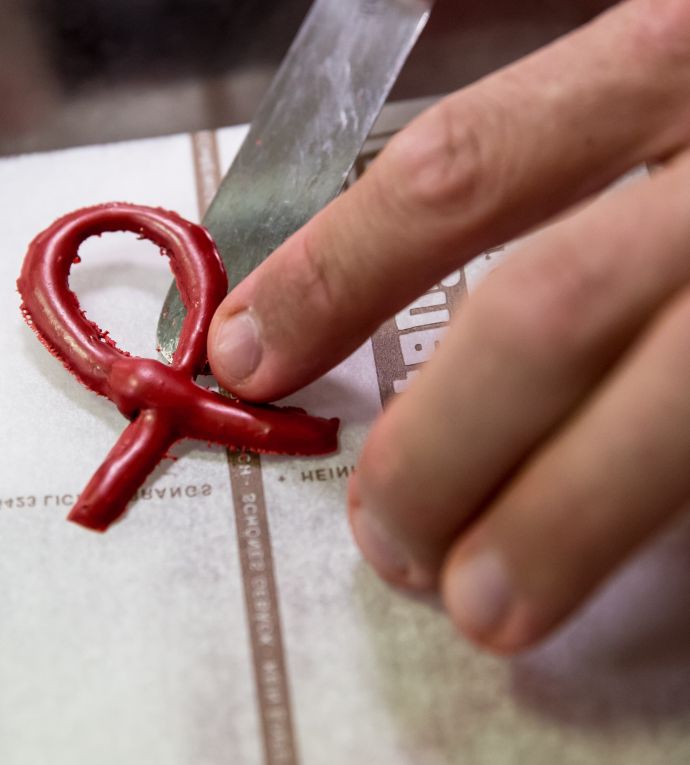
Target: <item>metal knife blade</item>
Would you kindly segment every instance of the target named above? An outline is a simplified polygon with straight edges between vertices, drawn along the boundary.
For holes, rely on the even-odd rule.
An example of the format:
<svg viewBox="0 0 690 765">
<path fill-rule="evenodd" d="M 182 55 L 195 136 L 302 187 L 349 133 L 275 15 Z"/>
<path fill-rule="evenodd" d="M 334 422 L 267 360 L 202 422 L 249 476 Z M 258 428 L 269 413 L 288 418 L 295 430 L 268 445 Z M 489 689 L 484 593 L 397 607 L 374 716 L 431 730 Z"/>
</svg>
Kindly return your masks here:
<svg viewBox="0 0 690 765">
<path fill-rule="evenodd" d="M 339 193 L 359 152 L 431 10 L 434 0 L 316 0 L 302 25 L 252 123 L 249 132 L 202 221 L 215 240 L 227 270 L 230 286 L 236 285 L 285 240 Z M 173 357 L 185 311 L 174 283 L 165 301 L 158 326 L 159 351 L 170 361 Z"/>
</svg>

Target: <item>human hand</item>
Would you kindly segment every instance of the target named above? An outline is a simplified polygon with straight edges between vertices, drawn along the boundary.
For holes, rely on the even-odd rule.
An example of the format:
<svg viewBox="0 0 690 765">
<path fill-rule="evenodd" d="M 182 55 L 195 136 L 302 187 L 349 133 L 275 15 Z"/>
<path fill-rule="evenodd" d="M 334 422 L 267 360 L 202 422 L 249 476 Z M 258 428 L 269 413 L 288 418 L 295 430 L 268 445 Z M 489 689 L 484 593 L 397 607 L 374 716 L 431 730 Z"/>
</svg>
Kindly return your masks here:
<svg viewBox="0 0 690 765">
<path fill-rule="evenodd" d="M 309 382 L 346 357 L 387 318 L 479 252 L 510 239 L 570 208 L 644 161 L 665 164 L 652 178 L 626 187 L 576 211 L 535 237 L 496 271 L 458 311 L 441 347 L 408 389 L 388 406 L 369 434 L 350 491 L 350 520 L 363 554 L 385 580 L 410 589 L 440 588 L 448 611 L 461 630 L 491 650 L 510 653 L 537 641 L 571 613 L 634 549 L 678 512 L 690 495 L 690 5 L 684 0 L 629 0 L 568 37 L 440 102 L 394 138 L 360 180 L 292 237 L 228 296 L 214 318 L 208 344 L 212 370 L 223 385 L 248 400 L 272 400 Z"/>
</svg>

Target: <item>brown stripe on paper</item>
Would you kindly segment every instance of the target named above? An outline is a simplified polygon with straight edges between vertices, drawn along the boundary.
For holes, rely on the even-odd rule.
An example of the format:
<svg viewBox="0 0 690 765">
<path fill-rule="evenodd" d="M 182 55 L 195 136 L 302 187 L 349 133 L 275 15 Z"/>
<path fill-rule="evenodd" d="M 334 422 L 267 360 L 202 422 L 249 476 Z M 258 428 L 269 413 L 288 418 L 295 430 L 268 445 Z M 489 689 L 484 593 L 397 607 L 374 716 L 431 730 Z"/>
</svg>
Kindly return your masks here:
<svg viewBox="0 0 690 765">
<path fill-rule="evenodd" d="M 266 765 L 299 765 L 291 709 L 289 688 L 283 643 L 268 520 L 264 495 L 260 457 L 254 453 L 228 451 L 228 456 L 242 576 L 254 669 L 258 705 Z M 193 156 L 200 216 L 205 212 L 217 189 L 221 179 L 218 145 L 215 131 L 203 131 L 192 135 Z"/>
<path fill-rule="evenodd" d="M 270 765 L 295 765 L 297 759 L 278 607 L 278 602 L 267 515 L 265 505 L 259 455 L 251 453 L 228 452 L 240 557 L 248 615 L 255 674 L 264 740 L 266 762 Z"/>
<path fill-rule="evenodd" d="M 426 361 L 431 357 L 442 337 L 457 305 L 466 291 L 464 272 L 460 270 L 452 274 L 393 317 L 382 324 L 372 338 L 372 344 L 382 405 L 395 393 L 402 392 Z"/>
</svg>

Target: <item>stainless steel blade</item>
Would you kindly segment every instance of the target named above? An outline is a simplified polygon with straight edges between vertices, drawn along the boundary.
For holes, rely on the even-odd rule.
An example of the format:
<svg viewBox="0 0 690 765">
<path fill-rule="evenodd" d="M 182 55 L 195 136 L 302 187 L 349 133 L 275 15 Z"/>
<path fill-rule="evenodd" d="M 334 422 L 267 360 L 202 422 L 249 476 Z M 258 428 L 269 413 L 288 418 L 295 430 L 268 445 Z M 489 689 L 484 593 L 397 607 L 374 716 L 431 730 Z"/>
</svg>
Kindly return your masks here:
<svg viewBox="0 0 690 765">
<path fill-rule="evenodd" d="M 234 161 L 202 221 L 214 237 L 226 267 L 231 287 L 238 283 L 285 240 L 339 193 L 361 148 L 429 14 L 434 0 L 316 0 L 281 66 Z M 162 354 L 170 361 L 174 352 L 185 311 L 174 283 L 164 304 L 158 327 L 158 341 Z"/>
</svg>

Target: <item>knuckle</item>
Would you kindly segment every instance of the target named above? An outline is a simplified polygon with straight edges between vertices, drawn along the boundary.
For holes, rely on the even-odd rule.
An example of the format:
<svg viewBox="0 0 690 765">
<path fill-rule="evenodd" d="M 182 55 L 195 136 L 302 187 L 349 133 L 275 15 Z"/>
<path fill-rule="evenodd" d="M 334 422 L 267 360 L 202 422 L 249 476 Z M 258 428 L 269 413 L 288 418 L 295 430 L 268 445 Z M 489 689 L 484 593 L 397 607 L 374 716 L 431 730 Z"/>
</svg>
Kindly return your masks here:
<svg viewBox="0 0 690 765">
<path fill-rule="evenodd" d="M 677 62 L 679 56 L 687 63 L 690 59 L 690 4 L 685 0 L 667 0 L 663 4 L 653 0 L 644 0 L 633 5 L 633 23 L 635 41 L 642 51 L 649 50 L 666 60 L 670 58 Z"/>
<path fill-rule="evenodd" d="M 623 16 L 622 32 L 625 36 L 625 44 L 640 66 L 632 68 L 638 73 L 636 83 L 650 104 L 649 117 L 656 114 L 662 121 L 663 131 L 668 131 L 672 146 L 663 148 L 662 154 L 686 145 L 690 140 L 690 131 L 687 126 L 690 113 L 687 96 L 690 85 L 690 4 L 685 0 L 668 0 L 661 4 L 653 0 L 638 0 L 628 4 L 628 14 Z M 645 118 L 640 110 L 636 118 Z"/>
<path fill-rule="evenodd" d="M 465 206 L 487 202 L 492 190 L 497 187 L 497 174 L 499 170 L 496 153 L 497 147 L 502 145 L 498 137 L 501 132 L 502 110 L 466 92 L 461 95 L 445 99 L 427 111 L 406 131 L 393 138 L 385 151 L 389 165 L 395 175 L 393 190 L 404 212 L 430 209 L 441 213 L 449 208 L 456 209 L 460 202 Z"/>
<path fill-rule="evenodd" d="M 602 299 L 611 286 L 604 264 L 587 264 L 574 253 L 568 253 L 565 244 L 556 257 L 533 258 L 517 255 L 515 261 L 506 264 L 488 285 L 480 307 L 480 319 L 491 335 L 490 340 L 500 346 L 509 345 L 524 358 L 539 366 L 551 364 L 554 359 L 577 358 L 586 351 L 588 338 L 588 318 L 593 304 Z"/>
</svg>

